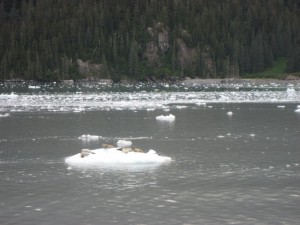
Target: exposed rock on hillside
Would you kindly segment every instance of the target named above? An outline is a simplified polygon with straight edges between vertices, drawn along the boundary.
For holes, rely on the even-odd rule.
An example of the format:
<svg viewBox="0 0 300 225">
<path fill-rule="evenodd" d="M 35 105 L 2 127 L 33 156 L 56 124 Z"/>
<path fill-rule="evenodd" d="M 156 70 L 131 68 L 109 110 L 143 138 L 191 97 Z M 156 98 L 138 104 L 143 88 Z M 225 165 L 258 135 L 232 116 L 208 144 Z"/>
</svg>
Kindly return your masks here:
<svg viewBox="0 0 300 225">
<path fill-rule="evenodd" d="M 146 48 L 143 56 L 147 59 L 148 64 L 152 66 L 161 66 L 160 57 L 160 55 L 166 53 L 169 49 L 170 45 L 169 40 L 169 33 L 167 29 L 161 22 L 157 22 L 154 26 L 155 27 L 148 27 L 147 30 L 146 30 L 150 38 L 150 41 L 146 44 Z"/>
<path fill-rule="evenodd" d="M 104 72 L 104 68 L 103 65 L 99 64 L 96 64 L 88 62 L 89 61 L 85 62 L 83 60 L 79 59 L 78 58 L 76 62 L 77 64 L 79 73 L 88 80 L 95 80 L 99 77 L 103 77 Z"/>
</svg>

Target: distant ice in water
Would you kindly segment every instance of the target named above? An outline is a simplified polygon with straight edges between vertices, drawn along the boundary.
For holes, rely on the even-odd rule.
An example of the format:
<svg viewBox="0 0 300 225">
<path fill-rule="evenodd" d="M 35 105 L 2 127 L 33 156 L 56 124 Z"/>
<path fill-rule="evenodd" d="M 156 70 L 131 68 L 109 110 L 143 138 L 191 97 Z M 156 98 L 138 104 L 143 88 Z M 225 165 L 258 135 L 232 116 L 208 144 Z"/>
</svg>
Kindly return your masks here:
<svg viewBox="0 0 300 225">
<path fill-rule="evenodd" d="M 165 116 L 163 115 L 161 115 L 156 117 L 156 120 L 163 121 L 169 121 L 170 122 L 175 121 L 175 116 L 171 114 Z"/>
<path fill-rule="evenodd" d="M 8 113 L 4 113 L 6 114 L 0 114 L 0 118 L 3 117 L 7 117 L 11 115 Z"/>
<path fill-rule="evenodd" d="M 79 113 L 89 111 L 96 111 L 101 110 L 105 111 L 116 110 L 129 110 L 133 111 L 142 110 L 154 111 L 152 110 L 181 109 L 198 106 L 202 107 L 207 105 L 207 109 L 211 107 L 210 103 L 300 103 L 299 84 L 287 85 L 269 83 L 262 85 L 256 85 L 248 82 L 236 84 L 224 84 L 216 83 L 210 86 L 203 84 L 184 85 L 180 84 L 173 84 L 161 85 L 155 84 L 151 85 L 143 84 L 136 85 L 130 84 L 121 86 L 107 85 L 103 85 L 95 83 L 77 85 L 76 88 L 71 86 L 55 87 L 59 84 L 52 84 L 54 87 L 38 85 L 25 87 L 21 86 L 19 92 L 12 92 L 12 87 L 6 88 L 0 84 L 2 93 L 0 93 L 0 113 L 9 112 L 70 112 Z"/>
<path fill-rule="evenodd" d="M 42 87 L 38 86 L 29 85 L 28 88 L 31 89 L 40 89 Z"/>
<path fill-rule="evenodd" d="M 100 138 L 100 136 L 87 134 L 83 134 L 85 135 L 81 135 L 81 136 L 77 138 L 79 139 L 86 142 L 94 141 L 98 141 Z"/>
<path fill-rule="evenodd" d="M 294 87 L 288 87 L 287 90 L 288 95 L 292 96 L 295 95 L 296 91 L 295 91 Z"/>
<path fill-rule="evenodd" d="M 234 112 L 231 111 L 227 112 L 228 117 L 229 116 L 232 116 L 234 114 L 232 113 Z"/>
<path fill-rule="evenodd" d="M 195 104 L 199 106 L 206 106 L 206 102 L 196 102 Z"/>
</svg>

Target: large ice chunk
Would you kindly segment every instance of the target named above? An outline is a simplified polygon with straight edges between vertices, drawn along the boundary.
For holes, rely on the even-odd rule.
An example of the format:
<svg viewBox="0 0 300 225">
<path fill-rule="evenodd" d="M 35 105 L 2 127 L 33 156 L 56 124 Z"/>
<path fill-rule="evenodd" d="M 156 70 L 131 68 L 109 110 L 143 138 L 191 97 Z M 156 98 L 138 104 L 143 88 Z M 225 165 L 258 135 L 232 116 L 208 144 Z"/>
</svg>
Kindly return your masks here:
<svg viewBox="0 0 300 225">
<path fill-rule="evenodd" d="M 133 142 L 124 140 L 120 140 L 117 142 L 117 146 L 120 147 L 129 147 L 133 144 L 131 143 Z"/>
<path fill-rule="evenodd" d="M 65 158 L 65 162 L 70 166 L 99 166 L 103 165 L 130 164 L 143 164 L 164 163 L 171 162 L 171 158 L 166 156 L 161 156 L 157 154 L 155 150 L 150 150 L 146 153 L 134 152 L 125 153 L 121 151 L 116 148 L 112 148 L 108 149 L 100 148 L 101 149 L 90 150 L 94 154 L 90 154 L 82 158 L 80 153 L 74 155 L 69 157 Z"/>
<path fill-rule="evenodd" d="M 170 122 L 175 121 L 175 116 L 171 114 L 170 114 L 166 116 L 162 115 L 156 117 L 156 120 L 165 121 L 169 121 Z"/>
</svg>

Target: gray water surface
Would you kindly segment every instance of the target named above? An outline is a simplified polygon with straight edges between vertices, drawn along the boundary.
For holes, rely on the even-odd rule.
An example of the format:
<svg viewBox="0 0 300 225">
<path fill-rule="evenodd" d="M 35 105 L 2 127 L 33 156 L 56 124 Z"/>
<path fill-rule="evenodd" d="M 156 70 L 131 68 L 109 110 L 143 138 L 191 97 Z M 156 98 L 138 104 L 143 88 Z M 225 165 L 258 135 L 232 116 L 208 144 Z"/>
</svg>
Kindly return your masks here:
<svg viewBox="0 0 300 225">
<path fill-rule="evenodd" d="M 9 116 L 0 118 L 0 224 L 68 224 L 72 225 L 77 224 L 299 224 L 300 192 L 300 114 L 295 112 L 298 104 L 290 103 L 282 104 L 286 108 L 277 108 L 278 104 L 250 103 L 213 103 L 208 107 L 171 108 L 169 112 L 158 109 L 152 111 L 142 110 L 90 111 L 77 113 L 67 112 L 10 112 Z M 78 153 L 81 148 L 97 149 L 104 143 L 116 143 L 119 139 L 131 140 L 133 144 L 147 150 L 154 149 L 159 154 L 171 157 L 173 161 L 168 164 L 156 165 L 119 165 L 94 168 L 71 168 L 63 162 L 66 157 Z M 156 116 L 170 113 L 176 116 L 176 120 L 172 123 L 155 121 Z M 83 142 L 77 138 L 84 134 L 99 135 L 100 139 L 96 141 Z M 231 117 L 226 114 L 229 110 L 234 113 Z"/>
</svg>

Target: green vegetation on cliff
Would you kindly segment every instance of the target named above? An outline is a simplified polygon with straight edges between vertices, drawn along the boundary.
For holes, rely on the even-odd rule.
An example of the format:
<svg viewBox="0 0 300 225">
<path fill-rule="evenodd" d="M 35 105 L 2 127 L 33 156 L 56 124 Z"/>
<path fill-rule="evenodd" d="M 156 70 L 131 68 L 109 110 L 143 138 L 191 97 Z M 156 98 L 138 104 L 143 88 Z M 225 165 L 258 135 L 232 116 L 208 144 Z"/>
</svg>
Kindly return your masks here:
<svg viewBox="0 0 300 225">
<path fill-rule="evenodd" d="M 171 0 L 98 0 L 0 0 L 0 80 L 15 79 L 40 80 L 85 79 L 111 78 L 116 81 L 125 78 L 137 80 L 154 79 L 171 79 L 183 76 L 209 78 L 242 77 L 251 75 L 268 77 L 284 72 L 295 72 L 300 71 L 300 2 L 296 0 Z M 266 70 L 268 75 L 263 75 Z"/>
</svg>

